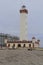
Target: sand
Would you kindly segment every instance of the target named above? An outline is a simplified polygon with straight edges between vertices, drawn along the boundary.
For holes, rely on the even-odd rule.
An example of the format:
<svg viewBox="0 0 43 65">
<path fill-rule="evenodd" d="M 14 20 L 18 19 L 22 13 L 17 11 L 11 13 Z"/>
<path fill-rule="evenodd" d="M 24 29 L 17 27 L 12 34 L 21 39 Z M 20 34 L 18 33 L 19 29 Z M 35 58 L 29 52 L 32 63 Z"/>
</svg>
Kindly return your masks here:
<svg viewBox="0 0 43 65">
<path fill-rule="evenodd" d="M 37 51 L 35 50 L 29 51 L 26 49 L 19 49 L 21 48 L 14 50 L 7 50 L 9 49 L 4 50 L 0 50 L 0 65 L 43 65 L 43 51 Z"/>
</svg>

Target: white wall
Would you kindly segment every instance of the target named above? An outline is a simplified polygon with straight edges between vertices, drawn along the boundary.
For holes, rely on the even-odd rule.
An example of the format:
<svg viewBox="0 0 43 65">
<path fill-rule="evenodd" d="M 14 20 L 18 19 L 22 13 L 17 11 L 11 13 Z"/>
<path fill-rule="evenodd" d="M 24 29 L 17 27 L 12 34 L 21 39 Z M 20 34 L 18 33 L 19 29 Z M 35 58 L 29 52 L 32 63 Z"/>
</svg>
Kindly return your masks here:
<svg viewBox="0 0 43 65">
<path fill-rule="evenodd" d="M 34 47 L 39 47 L 39 44 L 36 44 L 35 42 Z"/>
<path fill-rule="evenodd" d="M 27 34 L 28 36 L 27 29 L 27 14 L 25 13 L 21 13 L 20 16 L 20 40 L 27 40 Z"/>
</svg>

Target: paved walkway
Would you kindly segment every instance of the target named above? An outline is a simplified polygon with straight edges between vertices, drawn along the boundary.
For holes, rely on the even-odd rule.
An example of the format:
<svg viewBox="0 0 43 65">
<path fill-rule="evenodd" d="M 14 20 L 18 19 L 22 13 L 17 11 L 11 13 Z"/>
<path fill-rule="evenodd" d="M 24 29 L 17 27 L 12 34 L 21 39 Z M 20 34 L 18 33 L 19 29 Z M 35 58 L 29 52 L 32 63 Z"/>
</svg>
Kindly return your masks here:
<svg viewBox="0 0 43 65">
<path fill-rule="evenodd" d="M 0 50 L 0 65 L 43 65 L 43 51 L 34 51 L 36 50 L 29 51 L 26 49 L 17 49 L 15 50 Z"/>
</svg>

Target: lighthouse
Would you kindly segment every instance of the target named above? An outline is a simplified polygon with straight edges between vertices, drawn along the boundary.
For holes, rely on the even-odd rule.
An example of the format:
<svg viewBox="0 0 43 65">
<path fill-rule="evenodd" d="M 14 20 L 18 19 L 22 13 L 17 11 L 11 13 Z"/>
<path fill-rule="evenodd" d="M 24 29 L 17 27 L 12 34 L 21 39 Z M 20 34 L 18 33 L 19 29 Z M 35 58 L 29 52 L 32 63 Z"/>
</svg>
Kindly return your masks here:
<svg viewBox="0 0 43 65">
<path fill-rule="evenodd" d="M 28 36 L 27 29 L 27 22 L 28 18 L 27 20 L 28 16 L 27 18 L 28 14 L 28 10 L 27 10 L 25 5 L 23 5 L 20 10 L 20 38 L 21 42 L 23 40 L 28 40 Z"/>
</svg>

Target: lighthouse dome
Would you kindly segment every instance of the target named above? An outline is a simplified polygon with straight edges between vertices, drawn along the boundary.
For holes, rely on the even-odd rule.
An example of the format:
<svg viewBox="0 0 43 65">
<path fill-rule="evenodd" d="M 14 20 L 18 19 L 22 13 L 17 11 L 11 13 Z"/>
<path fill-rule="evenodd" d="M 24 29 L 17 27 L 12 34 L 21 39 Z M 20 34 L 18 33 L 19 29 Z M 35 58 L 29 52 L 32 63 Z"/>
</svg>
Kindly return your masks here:
<svg viewBox="0 0 43 65">
<path fill-rule="evenodd" d="M 20 13 L 24 13 L 28 14 L 28 10 L 27 10 L 25 5 L 24 4 L 20 10 Z"/>
</svg>

